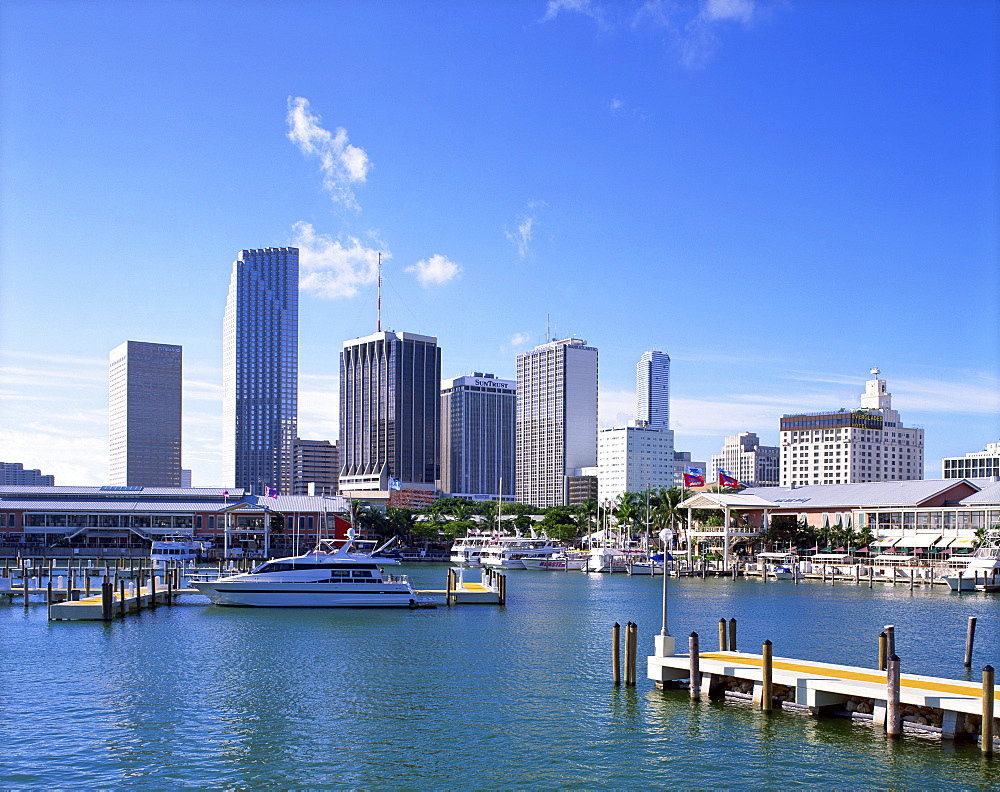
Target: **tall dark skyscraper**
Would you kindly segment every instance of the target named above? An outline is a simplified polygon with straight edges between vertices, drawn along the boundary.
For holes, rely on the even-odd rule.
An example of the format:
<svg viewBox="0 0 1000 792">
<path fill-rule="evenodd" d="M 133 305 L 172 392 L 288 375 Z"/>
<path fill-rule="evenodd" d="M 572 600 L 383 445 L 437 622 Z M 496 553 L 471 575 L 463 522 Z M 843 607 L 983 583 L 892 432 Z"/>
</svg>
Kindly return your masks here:
<svg viewBox="0 0 1000 792">
<path fill-rule="evenodd" d="M 269 487 L 285 495 L 292 493 L 292 453 L 297 430 L 298 276 L 298 248 L 266 248 L 241 251 L 234 262 L 224 320 L 223 348 L 223 483 L 228 486 L 245 487 L 258 494 L 266 494 Z"/>
<path fill-rule="evenodd" d="M 178 345 L 127 341 L 109 352 L 109 483 L 118 486 L 179 487 L 181 483 L 182 389 L 182 348 Z"/>
<path fill-rule="evenodd" d="M 344 342 L 340 360 L 340 441 L 341 469 L 339 485 L 341 492 L 388 492 L 393 479 L 400 488 L 434 490 L 439 470 L 440 398 L 441 354 L 436 338 L 402 332 L 380 331 L 372 335 Z"/>
</svg>

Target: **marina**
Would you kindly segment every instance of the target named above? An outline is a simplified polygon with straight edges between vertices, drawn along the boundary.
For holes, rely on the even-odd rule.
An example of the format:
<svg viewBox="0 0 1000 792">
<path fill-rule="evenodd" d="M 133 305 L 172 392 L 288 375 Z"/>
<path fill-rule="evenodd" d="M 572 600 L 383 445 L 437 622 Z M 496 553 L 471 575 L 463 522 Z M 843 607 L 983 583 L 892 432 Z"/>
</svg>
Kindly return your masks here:
<svg viewBox="0 0 1000 792">
<path fill-rule="evenodd" d="M 11 729 L 5 779 L 7 787 L 119 787 L 161 789 L 166 785 L 246 787 L 540 787 L 737 786 L 760 788 L 862 784 L 884 788 L 995 787 L 1000 781 L 996 760 L 985 761 L 974 742 L 942 742 L 933 732 L 910 732 L 892 743 L 868 722 L 779 710 L 767 718 L 751 700 L 692 702 L 687 690 L 657 690 L 643 673 L 635 688 L 614 688 L 608 672 L 608 627 L 614 621 L 638 624 L 638 655 L 649 657 L 659 628 L 662 579 L 614 574 L 544 574 L 512 570 L 506 608 L 362 609 L 257 609 L 209 607 L 201 597 L 182 594 L 171 608 L 162 607 L 104 624 L 47 621 L 44 603 L 0 605 L 0 632 L 8 649 L 6 712 Z M 696 630 L 709 634 L 721 611 L 739 620 L 743 649 L 773 640 L 782 657 L 874 668 L 878 632 L 893 622 L 905 673 L 975 682 L 982 664 L 996 663 L 1000 636 L 994 596 L 980 592 L 951 593 L 947 588 L 780 582 L 711 577 L 670 579 L 670 629 L 680 637 Z M 448 565 L 418 564 L 406 568 L 417 591 L 440 590 Z M 972 672 L 962 666 L 967 617 L 980 618 Z M 475 728 L 455 736 L 454 712 L 474 716 Z M 524 746 L 532 746 L 533 761 L 525 762 Z"/>
</svg>

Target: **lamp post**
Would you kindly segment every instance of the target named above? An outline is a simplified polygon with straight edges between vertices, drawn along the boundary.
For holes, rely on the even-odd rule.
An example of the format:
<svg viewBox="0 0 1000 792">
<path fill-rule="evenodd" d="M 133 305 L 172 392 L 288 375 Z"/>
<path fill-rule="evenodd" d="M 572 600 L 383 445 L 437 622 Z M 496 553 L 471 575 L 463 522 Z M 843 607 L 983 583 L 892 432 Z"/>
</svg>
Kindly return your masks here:
<svg viewBox="0 0 1000 792">
<path fill-rule="evenodd" d="M 654 643 L 656 656 L 663 657 L 673 656 L 675 652 L 675 638 L 669 634 L 667 625 L 668 609 L 668 580 L 669 576 L 667 564 L 668 554 L 668 545 L 672 544 L 673 534 L 671 530 L 664 528 L 659 533 L 663 555 L 662 617 L 660 634 L 655 637 Z"/>
</svg>

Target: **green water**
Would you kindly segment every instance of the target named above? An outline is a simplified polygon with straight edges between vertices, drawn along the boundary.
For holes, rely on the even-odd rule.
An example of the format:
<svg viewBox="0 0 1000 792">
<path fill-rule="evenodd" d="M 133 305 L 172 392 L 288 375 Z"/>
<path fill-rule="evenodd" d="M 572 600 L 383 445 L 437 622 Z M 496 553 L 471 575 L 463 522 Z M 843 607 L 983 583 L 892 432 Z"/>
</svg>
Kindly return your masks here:
<svg viewBox="0 0 1000 792">
<path fill-rule="evenodd" d="M 806 788 L 1000 788 L 1000 759 L 985 761 L 976 747 L 908 735 L 896 745 L 868 725 L 783 712 L 766 717 L 747 705 L 690 702 L 685 691 L 657 691 L 642 673 L 636 689 L 616 689 L 610 682 L 610 629 L 613 621 L 638 623 L 641 656 L 649 654 L 660 623 L 661 579 L 554 572 L 510 572 L 507 607 L 469 606 L 410 611 L 262 610 L 209 607 L 197 598 L 111 623 L 47 623 L 44 605 L 0 604 L 2 652 L 0 787 L 7 788 L 273 789 L 338 788 Z M 1000 600 L 994 596 L 837 584 L 710 580 L 670 581 L 669 627 L 683 645 L 692 629 L 712 648 L 720 616 L 739 620 L 739 648 L 757 652 L 763 639 L 773 640 L 775 655 L 872 666 L 880 627 L 895 623 L 903 671 L 973 679 L 985 663 L 1000 664 Z M 962 669 L 966 619 L 979 617 L 974 672 L 967 678 Z M 408 566 L 417 588 L 443 588 L 446 566 Z"/>
</svg>

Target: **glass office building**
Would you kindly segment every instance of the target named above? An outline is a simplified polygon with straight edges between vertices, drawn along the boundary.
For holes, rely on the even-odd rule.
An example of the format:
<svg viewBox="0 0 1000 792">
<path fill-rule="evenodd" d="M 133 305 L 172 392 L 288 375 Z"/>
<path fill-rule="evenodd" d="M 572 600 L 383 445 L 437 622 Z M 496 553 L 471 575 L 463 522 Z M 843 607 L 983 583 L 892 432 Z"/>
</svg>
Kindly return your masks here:
<svg viewBox="0 0 1000 792">
<path fill-rule="evenodd" d="M 289 247 L 241 251 L 234 262 L 224 320 L 223 347 L 223 481 L 227 486 L 242 487 L 256 494 L 266 494 L 273 487 L 280 495 L 292 492 L 292 453 L 297 430 L 298 276 L 298 249 Z"/>
<path fill-rule="evenodd" d="M 340 438 L 339 442 L 341 469 L 339 484 L 340 492 L 380 492 L 387 496 L 393 479 L 400 489 L 434 490 L 439 473 L 441 353 L 436 338 L 403 332 L 379 331 L 372 335 L 344 342 L 340 360 Z"/>
<path fill-rule="evenodd" d="M 126 341 L 109 353 L 109 483 L 120 486 L 177 487 L 181 484 L 182 385 L 182 347 L 177 345 L 131 341 Z"/>
</svg>

